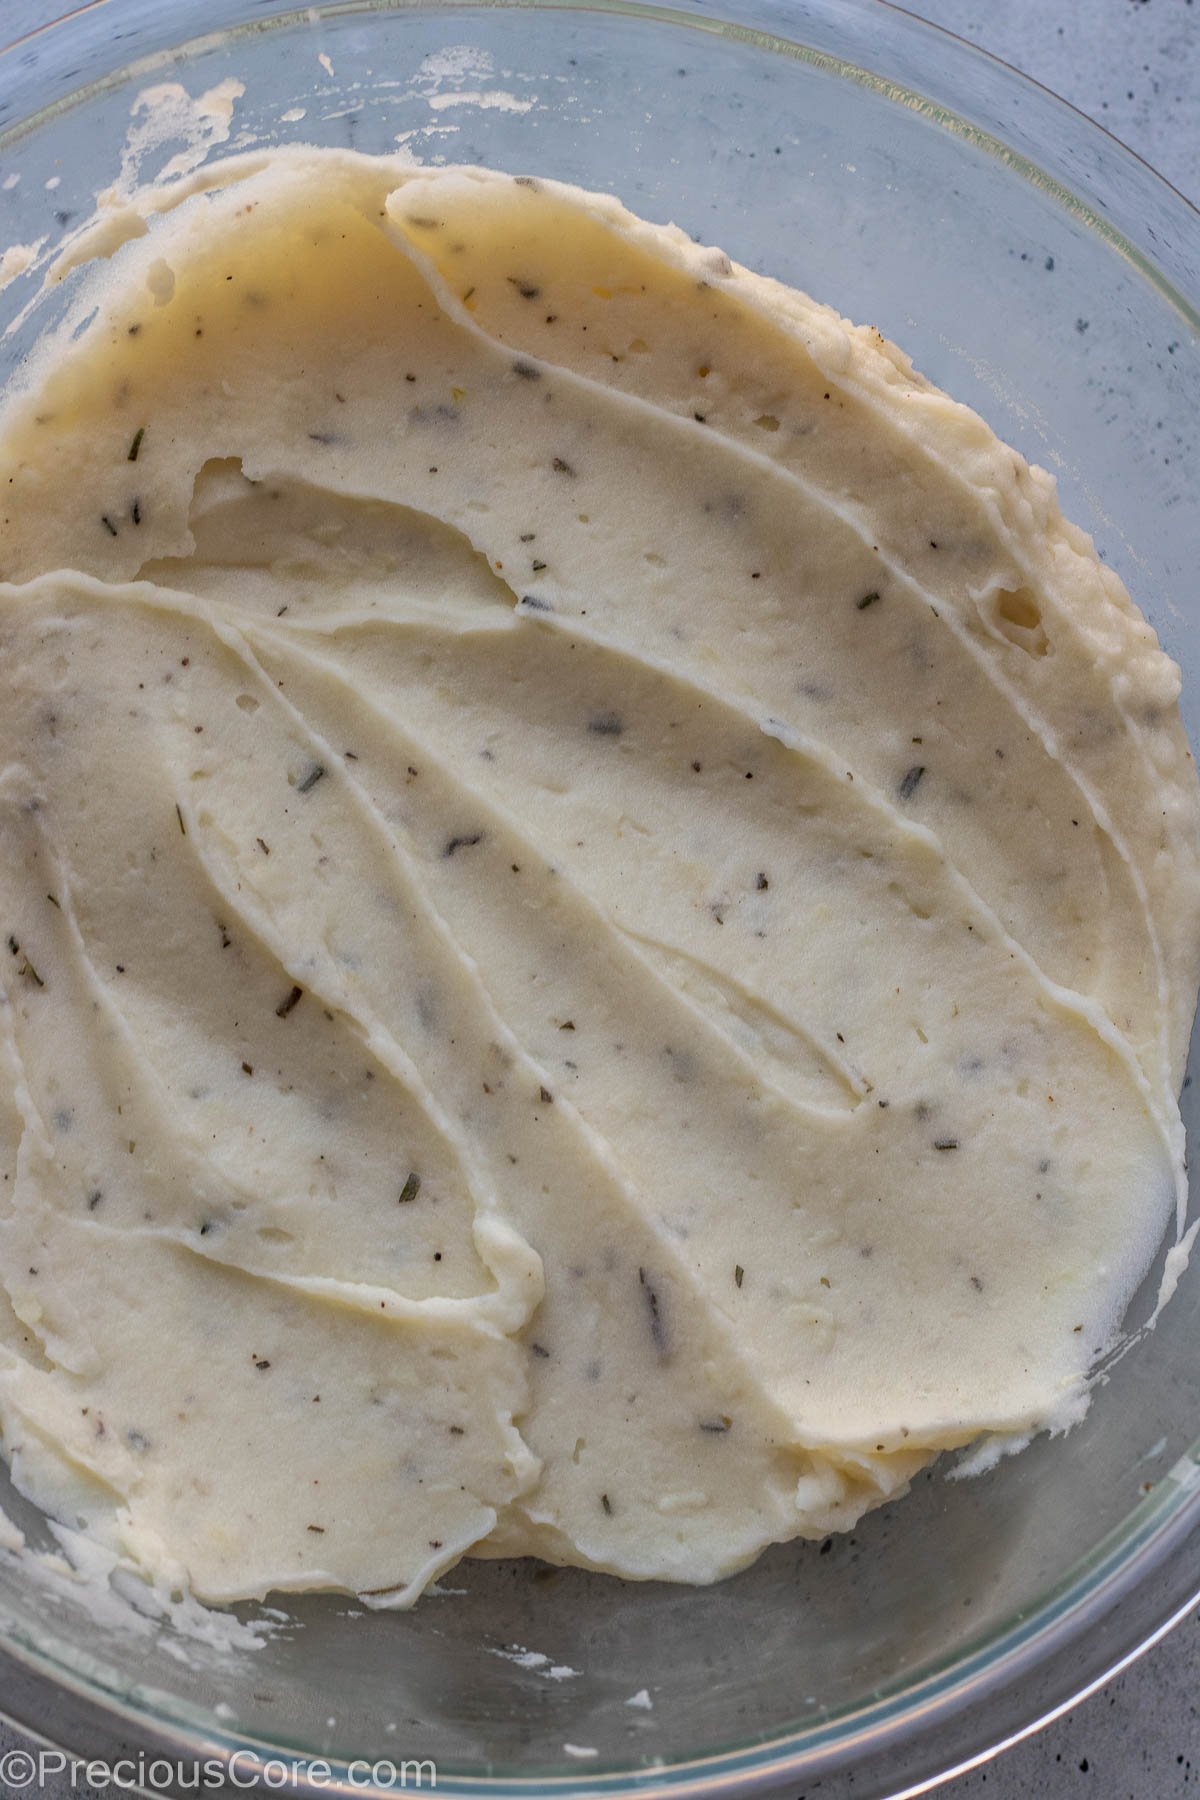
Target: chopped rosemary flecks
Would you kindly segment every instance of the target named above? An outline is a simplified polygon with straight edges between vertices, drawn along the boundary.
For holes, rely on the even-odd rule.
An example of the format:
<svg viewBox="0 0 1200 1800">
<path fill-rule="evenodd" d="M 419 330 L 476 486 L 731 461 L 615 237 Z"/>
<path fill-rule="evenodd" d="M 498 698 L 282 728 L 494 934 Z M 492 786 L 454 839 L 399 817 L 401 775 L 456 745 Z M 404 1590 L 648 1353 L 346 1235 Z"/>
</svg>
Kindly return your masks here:
<svg viewBox="0 0 1200 1800">
<path fill-rule="evenodd" d="M 541 370 L 529 362 L 520 360 L 512 364 L 513 373 L 524 380 L 536 381 L 541 379 Z"/>
<path fill-rule="evenodd" d="M 956 1138 L 946 1138 L 934 1140 L 934 1148 L 939 1151 L 951 1151 L 959 1149 L 959 1140 Z"/>
<path fill-rule="evenodd" d="M 314 764 L 305 776 L 297 785 L 297 791 L 301 794 L 308 794 L 326 774 L 324 766 L 320 764 Z"/>
<path fill-rule="evenodd" d="M 314 1524 L 309 1524 L 306 1528 L 308 1532 L 324 1535 L 326 1528 Z"/>
<path fill-rule="evenodd" d="M 593 735 L 619 737 L 623 731 L 623 723 L 619 715 L 611 711 L 594 715 L 588 720 L 587 731 Z"/>
<path fill-rule="evenodd" d="M 303 989 L 297 985 L 293 985 L 288 994 L 275 1009 L 277 1017 L 282 1019 L 287 1017 L 294 1009 L 302 997 Z"/>
<path fill-rule="evenodd" d="M 572 465 L 560 456 L 554 456 L 552 463 L 552 467 L 555 471 L 571 477 L 575 476 L 576 472 Z"/>
<path fill-rule="evenodd" d="M 547 566 L 546 561 L 534 560 L 531 564 L 531 568 L 532 572 L 542 572 Z"/>
<path fill-rule="evenodd" d="M 613 1512 L 613 1508 L 608 1494 L 606 1492 L 601 1494 L 600 1499 L 601 1505 L 603 1510 L 606 1515 L 611 1516 Z"/>
<path fill-rule="evenodd" d="M 32 963 L 26 955 L 18 972 L 21 977 L 30 977 L 38 988 L 44 988 L 45 983 Z"/>
<path fill-rule="evenodd" d="M 132 462 L 137 462 L 142 442 L 145 435 L 145 426 L 139 427 L 134 436 L 128 452 L 127 461 Z"/>
<path fill-rule="evenodd" d="M 103 1192 L 99 1189 L 95 1189 L 88 1195 L 86 1204 L 89 1212 L 94 1212 L 99 1206 L 103 1199 Z"/>
<path fill-rule="evenodd" d="M 722 1415 L 718 1420 L 700 1421 L 700 1431 L 711 1434 L 724 1434 L 730 1430 L 732 1422 L 728 1417 Z"/>
<path fill-rule="evenodd" d="M 176 801 L 175 809 L 181 835 L 187 836 L 186 828 L 180 804 Z"/>
<path fill-rule="evenodd" d="M 539 1098 L 541 1103 L 546 1104 L 553 1104 L 553 1096 L 550 1090 L 543 1084 L 539 1091 Z"/>
<path fill-rule="evenodd" d="M 925 765 L 915 765 L 907 771 L 898 785 L 897 792 L 899 799 L 906 801 L 912 797 L 920 783 L 925 773 Z"/>
<path fill-rule="evenodd" d="M 420 1175 L 414 1171 L 410 1171 L 405 1181 L 398 1197 L 398 1204 L 406 1204 L 416 1200 L 422 1184 Z"/>
<path fill-rule="evenodd" d="M 524 594 L 521 599 L 520 605 L 529 610 L 539 611 L 548 613 L 552 611 L 550 604 L 545 600 L 532 594 Z"/>
<path fill-rule="evenodd" d="M 659 1295 L 647 1277 L 644 1267 L 638 1269 L 639 1282 L 644 1292 L 649 1313 L 649 1326 L 652 1342 L 660 1354 L 666 1354 L 667 1338 L 665 1324 L 661 1312 Z"/>
<path fill-rule="evenodd" d="M 108 515 L 101 515 L 101 522 L 108 532 L 114 538 L 118 536 L 118 531 L 116 526 L 112 520 Z"/>
<path fill-rule="evenodd" d="M 140 499 L 136 496 L 131 503 L 130 512 L 131 521 L 136 526 L 140 526 L 141 520 L 141 516 Z"/>
<path fill-rule="evenodd" d="M 734 1276 L 735 1286 L 740 1289 L 742 1287 L 744 1278 L 744 1269 L 742 1265 L 736 1264 L 734 1270 Z"/>
<path fill-rule="evenodd" d="M 861 611 L 866 609 L 875 603 L 880 601 L 881 597 L 879 591 L 870 591 L 856 601 L 856 609 Z"/>
<path fill-rule="evenodd" d="M 462 835 L 451 838 L 446 844 L 442 853 L 444 859 L 452 858 L 460 849 L 477 846 L 483 839 L 484 834 L 480 831 L 470 835 Z"/>
<path fill-rule="evenodd" d="M 265 1358 L 259 1358 L 255 1360 L 255 1366 L 258 1371 L 265 1371 L 271 1367 L 270 1360 Z"/>
<path fill-rule="evenodd" d="M 47 893 L 46 897 L 48 902 L 52 904 L 56 909 L 61 910 L 61 905 L 57 898 L 52 893 Z"/>
<path fill-rule="evenodd" d="M 270 851 L 269 847 L 263 838 L 260 836 L 256 838 L 256 843 L 264 855 L 270 855 Z"/>
<path fill-rule="evenodd" d="M 764 872 L 759 872 L 756 877 L 756 889 L 763 892 L 769 888 L 769 881 L 767 876 Z"/>
<path fill-rule="evenodd" d="M 538 298 L 541 291 L 539 287 L 521 278 L 510 276 L 506 280 L 516 288 L 522 299 L 531 300 Z"/>
<path fill-rule="evenodd" d="M 530 1347 L 532 1354 L 537 1357 L 543 1359 L 549 1359 L 551 1352 L 538 1342 L 531 1342 Z"/>
</svg>

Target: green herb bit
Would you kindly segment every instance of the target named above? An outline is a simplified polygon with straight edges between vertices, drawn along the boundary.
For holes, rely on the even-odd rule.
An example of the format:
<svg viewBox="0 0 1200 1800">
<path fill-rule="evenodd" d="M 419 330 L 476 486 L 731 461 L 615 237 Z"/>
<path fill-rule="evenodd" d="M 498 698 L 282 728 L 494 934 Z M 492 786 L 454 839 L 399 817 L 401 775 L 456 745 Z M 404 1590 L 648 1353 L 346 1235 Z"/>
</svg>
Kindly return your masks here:
<svg viewBox="0 0 1200 1800">
<path fill-rule="evenodd" d="M 705 1433 L 712 1434 L 724 1434 L 730 1430 L 732 1421 L 729 1417 L 722 1415 L 719 1419 L 700 1422 L 700 1430 Z"/>
<path fill-rule="evenodd" d="M 604 1512 L 607 1516 L 612 1516 L 613 1512 L 612 1504 L 607 1493 L 602 1493 L 600 1497 L 601 1506 Z"/>
<path fill-rule="evenodd" d="M 912 797 L 920 783 L 926 771 L 924 765 L 913 765 L 904 775 L 898 786 L 897 792 L 900 800 L 906 801 Z"/>
<path fill-rule="evenodd" d="M 398 1198 L 398 1204 L 406 1204 L 416 1200 L 422 1185 L 420 1175 L 414 1171 L 410 1171 L 404 1183 Z"/>
<path fill-rule="evenodd" d="M 939 1151 L 953 1151 L 959 1149 L 959 1140 L 956 1138 L 945 1138 L 934 1141 L 934 1148 Z"/>
<path fill-rule="evenodd" d="M 742 1287 L 744 1278 L 744 1270 L 743 1265 L 735 1265 L 734 1272 L 734 1279 L 735 1285 L 739 1290 Z"/>
<path fill-rule="evenodd" d="M 187 834 L 186 827 L 180 804 L 178 802 L 174 805 L 181 835 L 186 836 Z"/>
<path fill-rule="evenodd" d="M 293 985 L 288 994 L 276 1009 L 276 1016 L 282 1019 L 287 1017 L 294 1009 L 302 997 L 303 991 L 299 985 Z"/>
<path fill-rule="evenodd" d="M 882 595 L 877 591 L 871 591 L 856 601 L 856 609 L 861 611 L 880 601 Z"/>
<path fill-rule="evenodd" d="M 612 711 L 607 711 L 592 716 L 588 721 L 587 729 L 592 735 L 618 737 L 622 735 L 624 727 L 620 715 Z"/>
<path fill-rule="evenodd" d="M 453 857 L 460 849 L 474 847 L 482 841 L 484 833 L 477 832 L 472 835 L 462 835 L 451 838 L 446 844 L 443 850 L 443 858 L 448 859 Z"/>
<path fill-rule="evenodd" d="M 109 515 L 101 515 L 101 522 L 110 535 L 114 538 L 118 536 L 118 531 L 116 526 Z"/>
<path fill-rule="evenodd" d="M 309 793 L 325 775 L 326 771 L 323 765 L 314 764 L 304 778 L 298 785 L 298 793 L 303 794 Z"/>
<path fill-rule="evenodd" d="M 667 1351 L 667 1337 L 665 1323 L 661 1312 L 659 1295 L 649 1280 L 644 1268 L 638 1268 L 639 1282 L 643 1290 L 649 1314 L 649 1328 L 652 1341 L 658 1353 L 665 1355 Z"/>
<path fill-rule="evenodd" d="M 141 426 L 137 431 L 129 448 L 127 460 L 134 463 L 138 460 L 139 453 L 145 433 L 145 427 Z"/>
</svg>

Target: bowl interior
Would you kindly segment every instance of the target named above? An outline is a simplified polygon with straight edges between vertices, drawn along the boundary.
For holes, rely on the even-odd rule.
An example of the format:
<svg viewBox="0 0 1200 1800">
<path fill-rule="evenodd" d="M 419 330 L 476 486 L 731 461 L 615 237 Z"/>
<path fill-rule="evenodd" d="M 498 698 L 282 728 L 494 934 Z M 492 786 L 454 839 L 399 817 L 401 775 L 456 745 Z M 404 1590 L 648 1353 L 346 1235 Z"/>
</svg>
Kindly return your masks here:
<svg viewBox="0 0 1200 1800">
<path fill-rule="evenodd" d="M 280 8 L 110 0 L 23 47 L 16 81 L 52 104 L 0 138 L 0 215 L 4 243 L 56 242 L 88 213 L 139 133 L 138 92 L 174 80 L 195 97 L 232 78 L 242 85 L 227 138 L 214 133 L 210 153 L 296 140 L 542 173 L 613 192 L 650 220 L 669 220 L 894 337 L 929 377 L 983 413 L 1000 434 L 1057 475 L 1066 513 L 1090 531 L 1184 669 L 1184 717 L 1200 739 L 1200 618 L 1192 591 L 1200 377 L 1195 314 L 1130 244 L 1115 235 L 1086 191 L 1087 132 L 1066 109 L 1046 111 L 1053 148 L 1082 160 L 1078 195 L 888 76 L 920 50 L 936 92 L 959 54 L 891 9 L 855 3 L 843 16 L 872 23 L 865 72 L 793 41 L 830 44 L 834 4 L 789 9 L 790 44 L 698 14 L 566 6 Z M 343 1597 L 311 1596 L 240 1614 L 259 1623 L 262 1646 L 207 1641 L 115 1605 L 101 1619 L 68 1581 L 0 1553 L 0 1620 L 12 1646 L 166 1727 L 340 1760 L 435 1758 L 443 1792 L 471 1779 L 601 1782 L 607 1770 L 657 1767 L 660 1781 L 706 1779 L 696 1760 L 727 1752 L 752 1781 L 761 1745 L 788 1736 L 814 1769 L 865 1723 L 886 1731 L 968 1668 L 986 1671 L 1000 1643 L 1028 1662 L 1038 1637 L 1176 1522 L 1190 1490 L 1178 1467 L 1197 1435 L 1193 1360 L 1200 1337 L 1200 1283 L 1187 1277 L 1157 1330 L 1115 1368 L 1082 1427 L 966 1482 L 935 1471 L 845 1539 L 777 1548 L 744 1574 L 708 1591 L 632 1585 L 529 1563 L 466 1563 L 409 1615 L 370 1615 Z M 26 275 L 0 293 L 0 369 L 5 379 L 73 292 L 71 280 L 21 318 L 36 282 Z M 147 179 L 184 145 L 141 144 Z M 197 42 L 128 67 L 128 58 L 192 32 Z"/>
</svg>

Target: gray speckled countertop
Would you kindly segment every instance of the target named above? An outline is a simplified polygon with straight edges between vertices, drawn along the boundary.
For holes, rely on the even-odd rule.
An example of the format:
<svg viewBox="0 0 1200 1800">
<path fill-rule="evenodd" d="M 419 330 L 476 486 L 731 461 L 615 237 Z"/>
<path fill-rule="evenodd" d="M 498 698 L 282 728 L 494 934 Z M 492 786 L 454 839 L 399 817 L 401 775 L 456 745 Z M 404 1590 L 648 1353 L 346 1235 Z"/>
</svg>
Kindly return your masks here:
<svg viewBox="0 0 1200 1800">
<path fill-rule="evenodd" d="M 1141 155 L 1188 197 L 1200 201 L 1200 0 L 915 0 L 907 9 L 958 33 L 1025 71 L 1093 117 Z M 949 1800 L 978 1795 L 998 1800 L 1170 1800 L 1200 1791 L 1200 1616 L 1194 1615 L 1168 1638 L 1073 1712 L 995 1761 L 938 1789 Z M 853 1774 L 812 1785 L 790 1800 L 853 1800 Z M 0 1724 L 0 1754 L 23 1741 Z M 72 1790 L 58 1784 L 42 1791 L 55 1800 Z M 17 1792 L 0 1781 L 0 1797 L 7 1800 Z M 41 15 L 66 10 L 62 6 L 38 6 Z M 0 0 L 0 12 L 13 5 L 13 0 Z"/>
</svg>

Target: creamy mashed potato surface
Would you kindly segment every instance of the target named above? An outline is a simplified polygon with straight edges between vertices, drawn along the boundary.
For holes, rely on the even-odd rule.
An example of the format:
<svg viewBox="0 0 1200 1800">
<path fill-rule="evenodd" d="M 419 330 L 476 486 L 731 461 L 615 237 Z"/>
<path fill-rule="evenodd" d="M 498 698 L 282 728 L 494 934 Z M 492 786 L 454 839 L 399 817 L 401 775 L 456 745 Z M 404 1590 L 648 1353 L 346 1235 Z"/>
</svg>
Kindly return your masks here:
<svg viewBox="0 0 1200 1800">
<path fill-rule="evenodd" d="M 0 1106 L 0 1421 L 17 1484 L 45 1506 L 210 1600 L 329 1585 L 402 1605 L 463 1554 L 531 1554 L 633 1576 L 707 1582 L 780 1540 L 848 1527 L 947 1446 L 1070 1424 L 1183 1195 L 1178 1091 L 1197 984 L 1197 782 L 1177 711 L 1178 672 L 1088 539 L 1061 518 L 1052 485 L 878 335 L 600 198 L 537 179 L 295 150 L 230 162 L 109 227 L 81 307 L 0 419 L 0 909 L 4 931 Z"/>
</svg>

